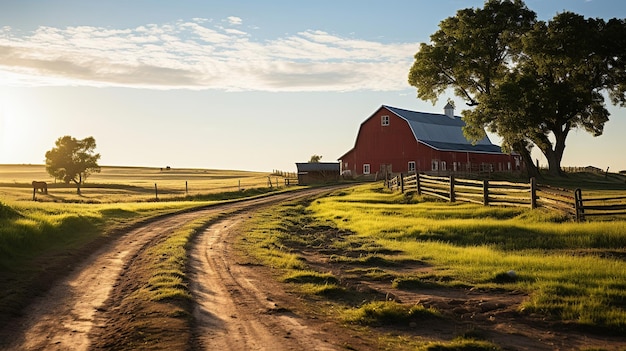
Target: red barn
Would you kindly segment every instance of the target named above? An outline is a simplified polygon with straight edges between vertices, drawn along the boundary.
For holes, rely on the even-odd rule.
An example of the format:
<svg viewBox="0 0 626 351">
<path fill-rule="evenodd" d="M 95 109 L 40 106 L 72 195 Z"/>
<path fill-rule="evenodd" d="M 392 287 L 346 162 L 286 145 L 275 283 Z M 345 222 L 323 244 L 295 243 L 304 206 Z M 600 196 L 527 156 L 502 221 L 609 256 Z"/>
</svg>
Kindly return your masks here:
<svg viewBox="0 0 626 351">
<path fill-rule="evenodd" d="M 439 174 L 447 174 L 453 172 L 509 172 L 521 169 L 521 159 L 519 155 L 504 154 L 500 147 L 491 143 L 488 136 L 474 144 L 465 138 L 462 129 L 465 124 L 461 117 L 454 116 L 454 108 L 449 104 L 444 108 L 445 114 L 417 112 L 383 105 L 361 124 L 354 148 L 339 158 L 341 164 L 342 174 L 350 173 L 354 176 L 373 174 L 385 175 L 391 173 L 423 172 Z"/>
</svg>

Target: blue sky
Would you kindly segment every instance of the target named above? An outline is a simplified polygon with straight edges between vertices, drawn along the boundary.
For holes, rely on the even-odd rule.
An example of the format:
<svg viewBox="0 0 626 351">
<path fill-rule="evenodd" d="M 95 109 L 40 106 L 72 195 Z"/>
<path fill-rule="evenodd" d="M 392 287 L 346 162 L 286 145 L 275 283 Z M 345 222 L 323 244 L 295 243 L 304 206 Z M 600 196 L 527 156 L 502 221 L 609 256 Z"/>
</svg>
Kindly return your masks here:
<svg viewBox="0 0 626 351">
<path fill-rule="evenodd" d="M 0 163 L 44 163 L 45 153 L 59 136 L 95 137 L 103 165 L 210 168 L 270 171 L 276 169 L 295 171 L 295 162 L 305 162 L 314 154 L 323 155 L 322 161 L 334 161 L 352 147 L 360 124 L 382 104 L 428 112 L 441 112 L 448 95 L 442 95 L 438 104 L 417 100 L 415 90 L 407 84 L 407 74 L 420 43 L 437 30 L 439 22 L 462 8 L 483 6 L 483 1 L 464 0 L 348 1 L 189 1 L 137 0 L 90 1 L 0 0 Z M 611 118 L 602 137 L 594 138 L 581 131 L 570 134 L 562 165 L 609 167 L 614 171 L 626 169 L 626 159 L 615 156 L 625 145 L 622 135 L 626 132 L 626 110 L 610 106 Z M 621 0 L 527 0 L 526 5 L 545 20 L 566 9 L 589 17 L 626 17 L 626 3 Z"/>
</svg>

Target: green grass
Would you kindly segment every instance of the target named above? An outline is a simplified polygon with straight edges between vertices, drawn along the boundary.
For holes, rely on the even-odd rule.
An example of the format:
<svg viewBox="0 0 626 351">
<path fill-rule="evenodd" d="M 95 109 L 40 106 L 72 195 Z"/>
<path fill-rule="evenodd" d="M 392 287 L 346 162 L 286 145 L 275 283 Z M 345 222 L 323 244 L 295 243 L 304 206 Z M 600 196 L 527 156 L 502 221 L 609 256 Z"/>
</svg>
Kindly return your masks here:
<svg viewBox="0 0 626 351">
<path fill-rule="evenodd" d="M 178 170 L 162 171 L 155 169 L 139 168 L 103 167 L 103 172 L 90 177 L 81 196 L 76 195 L 74 188 L 52 182 L 48 195 L 37 194 L 39 201 L 32 202 L 31 179 L 48 180 L 43 166 L 0 165 L 0 260 L 0 317 L 9 316 L 18 312 L 30 298 L 44 290 L 53 278 L 88 254 L 121 229 L 146 219 L 168 213 L 235 199 L 255 196 L 277 191 L 277 187 L 267 188 L 267 175 L 257 172 L 190 170 Z M 158 292 L 156 299 L 178 296 L 181 291 L 177 282 L 166 283 L 162 277 L 155 277 L 152 281 Z M 182 190 L 167 192 L 154 202 L 153 185 L 154 180 L 165 187 L 183 184 Z M 185 179 L 189 179 L 189 194 L 184 193 Z M 92 187 L 94 181 L 102 182 L 96 187 Z"/>
<path fill-rule="evenodd" d="M 502 349 L 494 344 L 488 341 L 472 339 L 473 338 L 464 338 L 460 337 L 453 340 L 449 342 L 431 342 L 417 348 L 416 351 L 497 351 Z"/>
<path fill-rule="evenodd" d="M 347 310 L 343 316 L 345 322 L 364 325 L 373 325 L 377 326 L 384 325 L 402 325 L 407 326 L 411 323 L 422 323 L 440 317 L 439 313 L 433 309 L 426 308 L 420 305 L 407 306 L 393 301 L 373 301 L 365 304 L 359 308 Z"/>
<path fill-rule="evenodd" d="M 1 205 L 3 215 L 0 219 L 0 266 L 6 269 L 16 264 L 20 264 L 20 259 L 28 259 L 44 251 L 69 249 L 78 247 L 117 227 L 128 224 L 139 218 L 144 218 L 178 210 L 189 208 L 199 204 L 190 202 L 92 205 L 25 202 L 14 202 Z"/>
<path fill-rule="evenodd" d="M 54 203 L 24 202 L 11 201 L 6 203 L 0 203 L 0 316 L 7 316 L 17 313 L 30 297 L 41 292 L 57 272 L 67 270 L 67 265 L 72 265 L 87 255 L 117 230 L 141 220 L 166 213 L 185 209 L 199 205 L 199 203 L 181 202 L 106 204 L 97 205 Z"/>
<path fill-rule="evenodd" d="M 330 273 L 322 273 L 310 270 L 306 270 L 300 271 L 294 270 L 284 277 L 283 278 L 283 282 L 294 283 L 300 283 L 298 284 L 308 283 L 325 285 L 332 284 L 338 284 L 339 280 Z"/>
<path fill-rule="evenodd" d="M 626 330 L 626 293 L 623 288 L 626 281 L 626 264 L 623 259 L 626 245 L 626 221 L 580 223 L 562 222 L 548 213 L 519 209 L 495 208 L 464 204 L 436 203 L 394 204 L 397 195 L 379 191 L 375 185 L 352 189 L 358 199 L 364 198 L 363 192 L 369 194 L 370 202 L 351 201 L 351 195 L 332 196 L 314 201 L 308 209 L 318 220 L 331 221 L 340 229 L 354 231 L 358 236 L 368 239 L 389 250 L 400 251 L 403 255 L 428 262 L 455 279 L 476 286 L 510 285 L 512 289 L 522 289 L 531 293 L 531 299 L 522 306 L 523 311 L 545 314 L 553 318 L 575 321 L 584 325 L 604 327 L 620 332 Z M 501 282 L 502 273 L 514 269 L 517 278 L 510 282 Z M 378 204 L 371 202 L 372 198 L 381 198 Z M 565 284 L 571 289 L 560 289 Z M 406 279 L 397 283 L 408 284 Z"/>
<path fill-rule="evenodd" d="M 390 281 L 390 287 L 406 290 L 430 288 L 469 288 L 517 290 L 527 292 L 530 296 L 520 307 L 520 313 L 538 315 L 616 334 L 624 334 L 626 328 L 626 221 L 576 223 L 567 221 L 561 215 L 541 210 L 487 207 L 477 205 L 427 201 L 421 198 L 410 198 L 384 190 L 381 184 L 367 184 L 353 187 L 307 203 L 294 204 L 273 209 L 256 218 L 248 240 L 252 247 L 247 249 L 265 263 L 269 257 L 285 255 L 299 263 L 297 270 L 310 270 L 302 256 L 302 250 L 319 249 L 333 263 L 354 266 L 346 268 L 346 278 L 362 274 L 368 279 Z M 419 267 L 430 266 L 430 273 L 411 272 L 397 273 L 396 268 Z M 355 300 L 348 300 L 347 314 L 355 312 L 348 306 Z M 271 241 L 271 245 L 253 245 Z"/>
<path fill-rule="evenodd" d="M 188 259 L 187 252 L 189 243 L 193 236 L 206 226 L 208 222 L 214 220 L 214 218 L 204 218 L 189 223 L 180 228 L 162 241 L 148 250 L 147 255 L 147 262 L 143 268 L 148 272 L 150 276 L 146 282 L 143 282 L 143 286 L 133 293 L 129 298 L 141 298 L 153 301 L 171 300 L 174 299 L 191 300 L 191 294 L 188 285 L 186 274 L 186 267 Z"/>
</svg>

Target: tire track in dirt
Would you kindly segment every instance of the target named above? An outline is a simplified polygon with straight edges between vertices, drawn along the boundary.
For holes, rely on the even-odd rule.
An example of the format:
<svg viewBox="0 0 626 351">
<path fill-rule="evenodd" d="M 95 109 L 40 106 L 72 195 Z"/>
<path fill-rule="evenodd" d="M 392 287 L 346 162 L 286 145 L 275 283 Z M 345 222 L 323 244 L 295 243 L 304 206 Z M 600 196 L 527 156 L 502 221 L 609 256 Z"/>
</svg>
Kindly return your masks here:
<svg viewBox="0 0 626 351">
<path fill-rule="evenodd" d="M 125 264 L 142 248 L 157 239 L 163 233 L 167 233 L 207 211 L 215 211 L 215 209 L 206 210 L 175 215 L 157 220 L 130 231 L 115 241 L 100 249 L 78 265 L 69 275 L 56 284 L 44 295 L 37 299 L 24 311 L 23 316 L 13 326 L 10 331 L 13 339 L 9 345 L 0 347 L 7 350 L 88 350 L 90 344 L 88 335 L 93 326 L 100 308 L 108 297 L 118 277 L 123 271 Z"/>
<path fill-rule="evenodd" d="M 337 350 L 336 346 L 325 340 L 330 338 L 316 328 L 311 328 L 311 323 L 277 304 L 274 296 L 278 291 L 274 288 L 268 288 L 267 283 L 257 279 L 249 267 L 237 264 L 233 258 L 232 241 L 239 231 L 238 227 L 249 215 L 245 212 L 239 215 L 229 217 L 210 226 L 199 235 L 191 252 L 191 289 L 196 303 L 193 313 L 197 326 L 195 332 L 198 349 L 231 351 L 242 350 Z"/>
<path fill-rule="evenodd" d="M 197 218 L 225 212 L 233 214 L 245 209 L 271 203 L 276 203 L 295 197 L 311 196 L 330 191 L 329 189 L 307 189 L 307 190 L 224 204 L 166 216 L 130 230 L 104 246 L 76 265 L 69 274 L 54 284 L 48 292 L 34 300 L 13 323 L 2 331 L 0 342 L 0 350 L 88 350 L 91 344 L 90 331 L 104 320 L 98 316 L 103 312 L 101 308 L 112 292 L 118 278 L 123 275 L 127 264 L 147 246 L 185 224 Z M 225 316 L 217 316 L 223 320 Z"/>
</svg>

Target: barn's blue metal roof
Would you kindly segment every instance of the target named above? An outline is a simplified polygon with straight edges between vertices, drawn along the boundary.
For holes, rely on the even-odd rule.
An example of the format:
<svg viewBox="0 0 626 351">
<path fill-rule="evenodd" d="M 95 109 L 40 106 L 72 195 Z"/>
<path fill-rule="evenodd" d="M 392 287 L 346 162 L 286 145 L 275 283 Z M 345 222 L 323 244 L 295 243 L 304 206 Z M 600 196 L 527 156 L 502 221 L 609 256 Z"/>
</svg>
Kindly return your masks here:
<svg viewBox="0 0 626 351">
<path fill-rule="evenodd" d="M 417 141 L 427 145 L 437 150 L 444 151 L 462 151 L 488 153 L 502 153 L 500 146 L 492 144 L 487 136 L 474 144 L 467 140 L 462 131 L 465 123 L 460 117 L 456 116 L 453 118 L 443 114 L 427 113 L 407 110 L 384 105 L 382 106 L 399 117 L 407 121 Z"/>
</svg>

